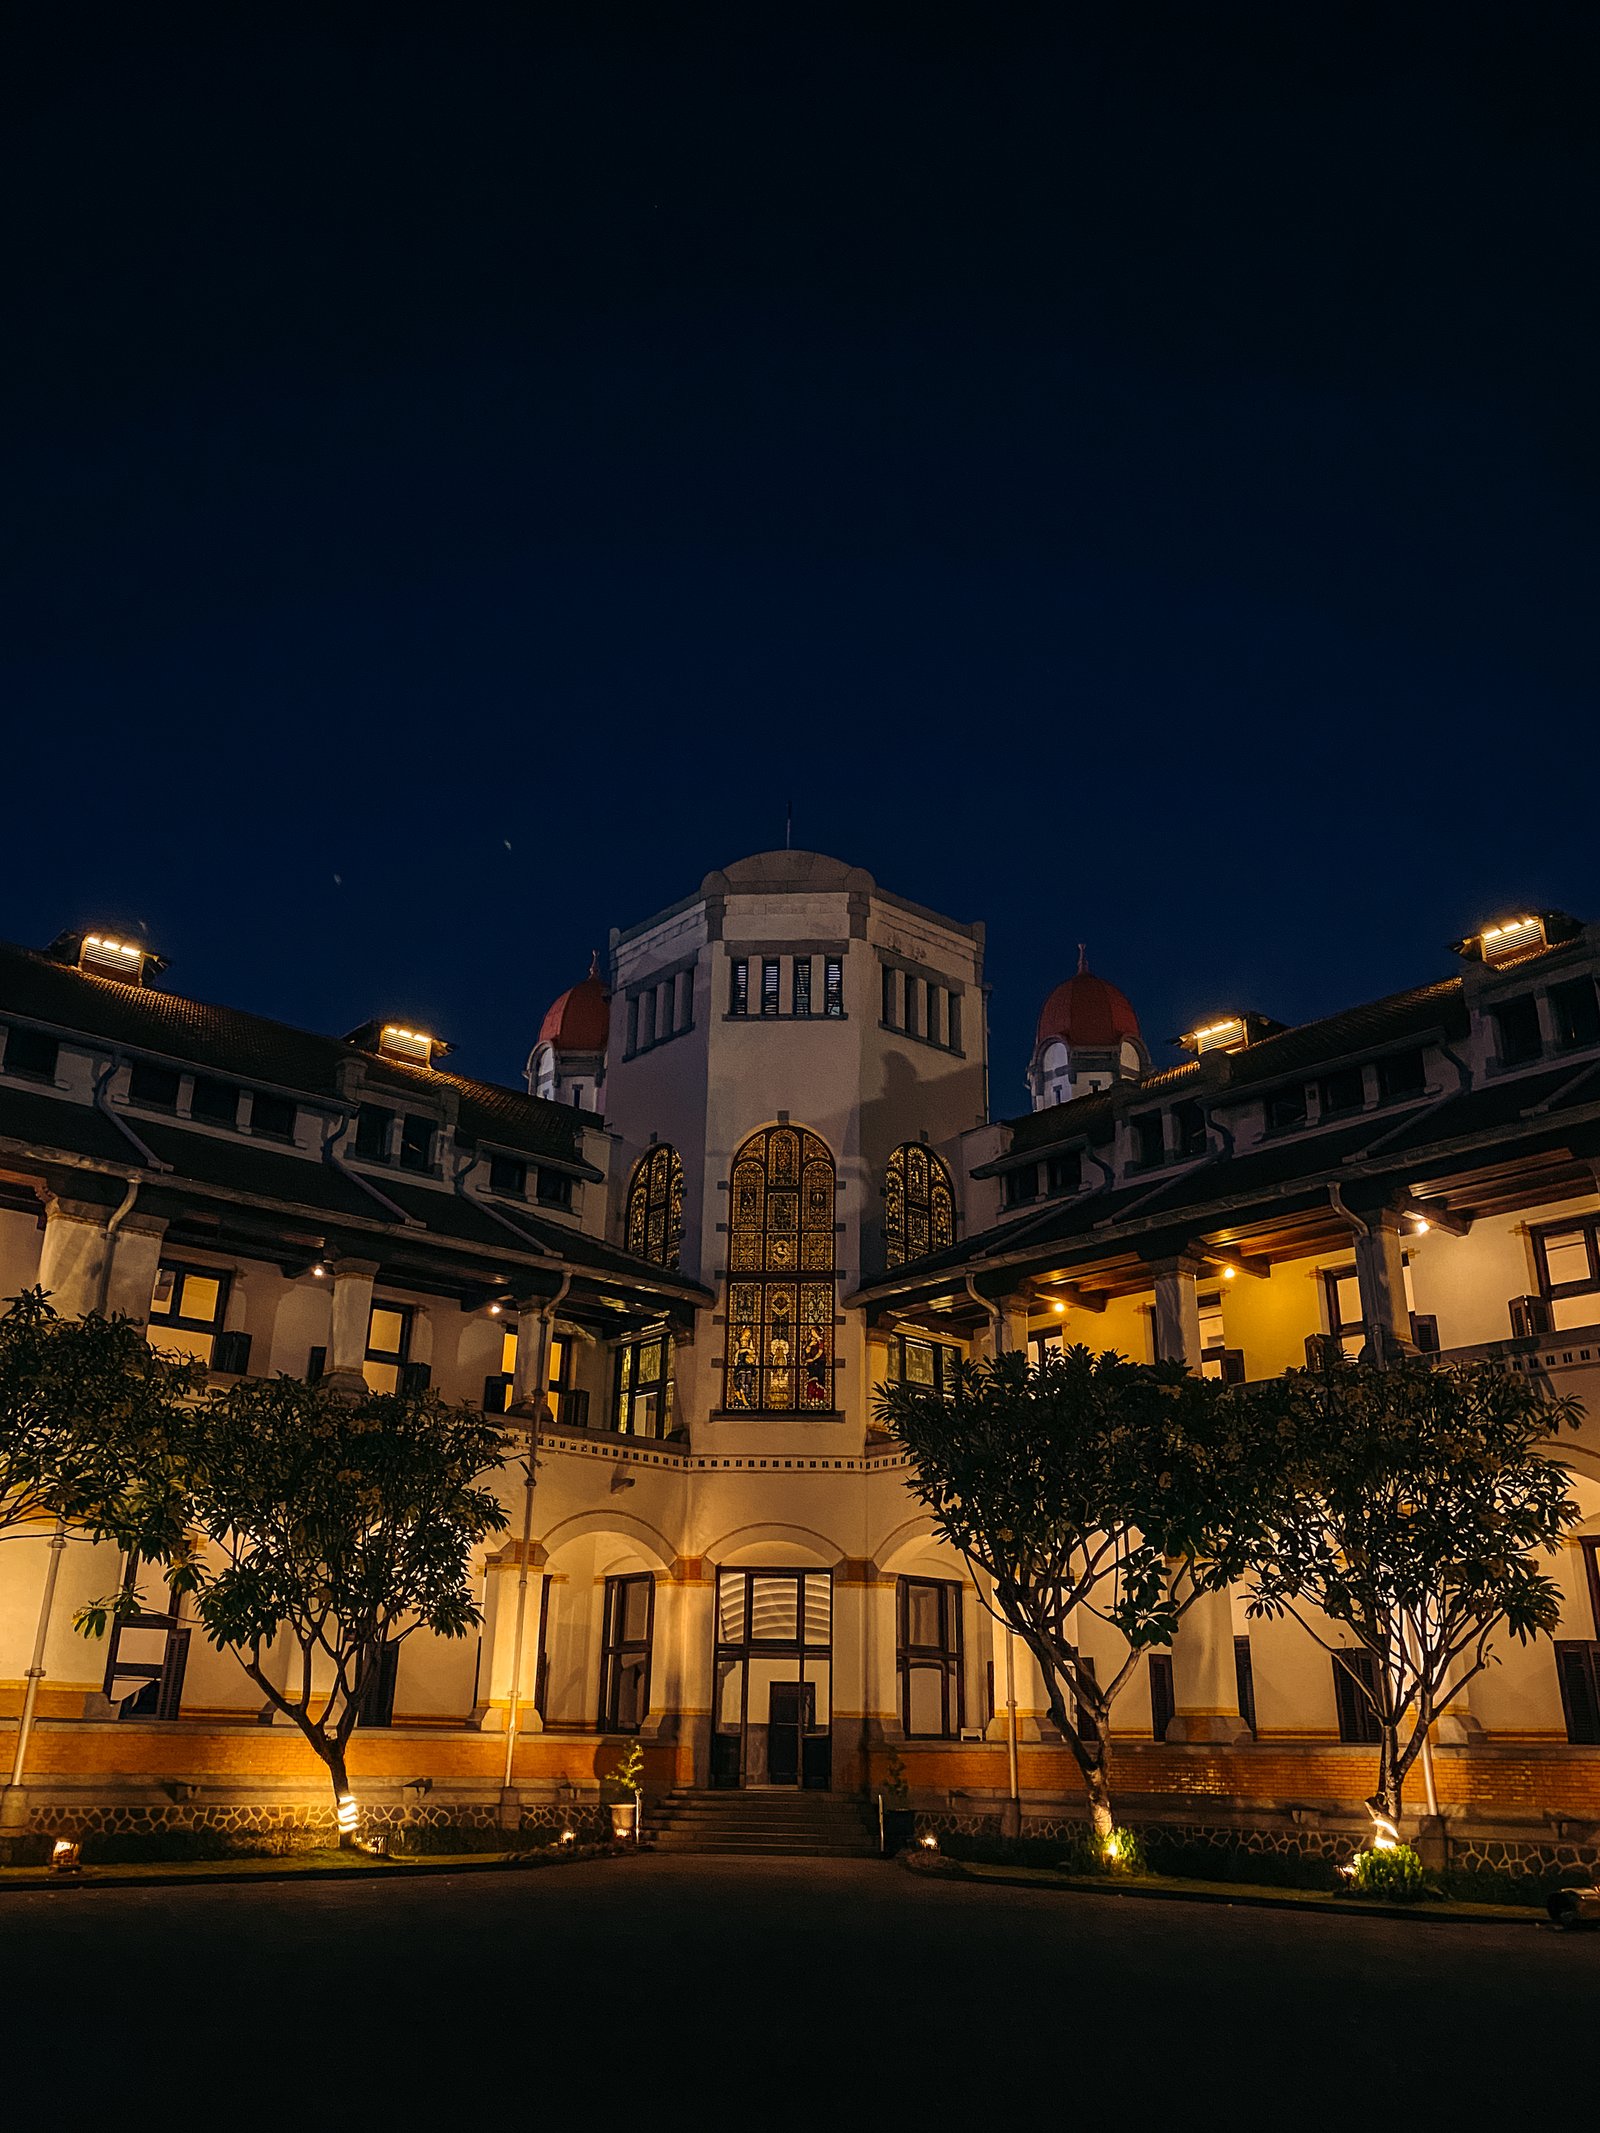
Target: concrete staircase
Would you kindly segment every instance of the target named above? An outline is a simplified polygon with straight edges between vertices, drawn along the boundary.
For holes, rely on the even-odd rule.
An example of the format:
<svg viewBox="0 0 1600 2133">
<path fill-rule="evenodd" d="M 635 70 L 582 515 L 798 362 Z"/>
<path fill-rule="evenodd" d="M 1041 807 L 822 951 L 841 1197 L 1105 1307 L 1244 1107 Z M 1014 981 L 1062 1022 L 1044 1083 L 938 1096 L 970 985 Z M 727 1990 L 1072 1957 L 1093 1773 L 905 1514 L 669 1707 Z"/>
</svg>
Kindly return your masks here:
<svg viewBox="0 0 1600 2133">
<path fill-rule="evenodd" d="M 852 1796 L 783 1790 L 683 1790 L 646 1809 L 646 1837 L 661 1851 L 749 1856 L 868 1857 L 877 1851 L 864 1806 Z"/>
</svg>

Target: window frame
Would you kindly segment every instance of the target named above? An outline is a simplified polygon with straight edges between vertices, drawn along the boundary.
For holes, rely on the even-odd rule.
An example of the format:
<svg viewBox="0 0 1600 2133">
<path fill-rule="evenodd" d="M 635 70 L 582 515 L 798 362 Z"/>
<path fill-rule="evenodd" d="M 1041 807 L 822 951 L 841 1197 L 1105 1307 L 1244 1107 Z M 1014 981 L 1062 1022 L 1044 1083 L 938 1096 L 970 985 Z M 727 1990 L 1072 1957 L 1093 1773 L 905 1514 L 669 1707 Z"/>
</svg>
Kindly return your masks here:
<svg viewBox="0 0 1600 2133">
<path fill-rule="evenodd" d="M 676 1270 L 680 1264 L 683 1233 L 685 1179 L 681 1157 L 673 1143 L 656 1142 L 641 1155 L 630 1174 L 624 1210 L 624 1245 L 632 1255 L 665 1270 Z M 660 1217 L 659 1249 L 652 1236 L 658 1213 Z"/>
<path fill-rule="evenodd" d="M 1344 1346 L 1345 1341 L 1358 1339 L 1363 1346 L 1369 1336 L 1364 1314 L 1357 1320 L 1345 1321 L 1340 1317 L 1338 1283 L 1353 1279 L 1357 1285 L 1357 1298 L 1360 1303 L 1359 1272 L 1352 1262 L 1348 1265 L 1321 1269 L 1328 1336 L 1340 1343 L 1342 1353 L 1351 1353 Z"/>
<path fill-rule="evenodd" d="M 961 1581 L 924 1575 L 910 1575 L 897 1578 L 896 1607 L 896 1661 L 902 1729 L 905 1739 L 959 1739 L 965 1725 L 965 1699 L 964 1586 Z M 935 1671 L 940 1675 L 941 1726 L 936 1733 L 914 1729 L 912 1722 L 912 1674 Z M 935 1645 L 911 1643 L 911 1589 L 930 1590 L 936 1595 L 938 1635 Z"/>
<path fill-rule="evenodd" d="M 842 956 L 828 954 L 824 959 L 824 1019 L 845 1019 L 845 1012 L 843 978 L 844 960 Z"/>
<path fill-rule="evenodd" d="M 1530 1235 L 1534 1246 L 1535 1268 L 1539 1292 L 1547 1303 L 1571 1297 L 1600 1291 L 1600 1216 L 1585 1216 L 1530 1226 Z M 1559 1235 L 1569 1235 L 1577 1232 L 1583 1235 L 1589 1264 L 1589 1275 L 1585 1280 L 1553 1283 L 1550 1278 L 1547 1251 L 1549 1239 Z"/>
<path fill-rule="evenodd" d="M 1377 1658 L 1367 1647 L 1358 1645 L 1330 1651 L 1339 1737 L 1342 1744 L 1368 1746 L 1377 1744 L 1381 1738 L 1381 1728 L 1369 1692 L 1375 1681 Z M 1366 1689 L 1357 1685 L 1356 1674 L 1368 1677 Z"/>
<path fill-rule="evenodd" d="M 730 975 L 728 1015 L 744 1019 L 749 1019 L 749 959 L 745 957 L 730 958 L 729 970 Z"/>
<path fill-rule="evenodd" d="M 205 1266 L 196 1262 L 163 1258 L 159 1260 L 147 1324 L 149 1329 L 160 1328 L 201 1337 L 210 1336 L 211 1353 L 200 1359 L 210 1368 L 217 1340 L 226 1332 L 226 1317 L 233 1276 L 231 1270 Z M 172 1274 L 175 1281 L 174 1298 L 180 1303 L 185 1299 L 188 1279 L 195 1278 L 215 1282 L 219 1291 L 213 1318 L 207 1320 L 182 1312 L 157 1313 L 154 1300 L 163 1274 Z"/>
<path fill-rule="evenodd" d="M 836 1415 L 837 1215 L 838 1170 L 831 1147 L 811 1129 L 795 1123 L 760 1128 L 739 1145 L 729 1175 L 728 1257 L 724 1316 L 723 1412 L 732 1415 Z M 803 1397 L 814 1384 L 821 1397 Z"/>
<path fill-rule="evenodd" d="M 617 1343 L 613 1368 L 613 1392 L 610 1422 L 612 1433 L 652 1441 L 666 1441 L 675 1428 L 672 1337 L 669 1328 Z M 646 1350 L 659 1351 L 660 1365 L 656 1379 L 641 1380 L 639 1363 Z M 655 1428 L 649 1431 L 637 1426 L 636 1415 L 648 1402 L 654 1402 Z"/>
<path fill-rule="evenodd" d="M 791 980 L 791 1013 L 795 1019 L 812 1019 L 812 992 L 813 956 L 796 954 L 792 959 Z"/>
<path fill-rule="evenodd" d="M 955 1187 L 950 1167 L 924 1142 L 906 1141 L 892 1151 L 886 1165 L 881 1192 L 884 1204 L 883 1229 L 883 1263 L 885 1272 L 954 1246 L 957 1230 Z M 923 1241 L 913 1249 L 914 1238 L 919 1232 Z"/>
<path fill-rule="evenodd" d="M 377 1393 L 401 1391 L 411 1358 L 417 1306 L 374 1296 L 369 1304 L 369 1320 L 363 1358 L 363 1377 L 366 1378 L 366 1365 L 370 1363 L 380 1369 L 395 1368 L 396 1382 L 393 1387 L 376 1386 L 367 1378 L 369 1389 Z M 373 1321 L 379 1310 L 399 1316 L 402 1322 L 399 1351 L 379 1350 L 373 1346 Z"/>
<path fill-rule="evenodd" d="M 47 1033 L 16 1024 L 6 1024 L 3 1055 L 3 1071 L 9 1076 L 43 1085 L 56 1085 L 60 1061 L 60 1040 Z M 49 1067 L 21 1065 L 13 1055 L 19 1039 L 24 1048 L 37 1047 L 36 1057 L 49 1059 Z"/>
<path fill-rule="evenodd" d="M 655 1608 L 655 1576 L 648 1571 L 619 1574 L 605 1578 L 601 1631 L 600 1674 L 598 1688 L 598 1729 L 603 1733 L 637 1736 L 650 1715 L 653 1662 L 653 1635 Z M 635 1720 L 626 1723 L 617 1716 L 624 1661 L 643 1655 L 641 1703 Z M 642 1584 L 648 1587 L 644 1636 L 640 1638 L 622 1635 L 626 1622 L 628 1588 Z"/>
</svg>

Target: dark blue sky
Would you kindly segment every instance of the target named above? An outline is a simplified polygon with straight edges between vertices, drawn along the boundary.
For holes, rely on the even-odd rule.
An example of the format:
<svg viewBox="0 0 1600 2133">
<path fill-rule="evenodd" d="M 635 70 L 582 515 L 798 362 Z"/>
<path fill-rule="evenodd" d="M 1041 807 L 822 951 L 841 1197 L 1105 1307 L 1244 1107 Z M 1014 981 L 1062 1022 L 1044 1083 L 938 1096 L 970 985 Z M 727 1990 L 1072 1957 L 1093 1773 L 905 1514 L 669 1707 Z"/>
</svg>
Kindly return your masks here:
<svg viewBox="0 0 1600 2133">
<path fill-rule="evenodd" d="M 606 10 L 434 10 L 365 31 L 138 12 L 97 36 L 59 9 L 14 12 L 6 73 L 2 934 L 39 943 L 72 922 L 145 923 L 181 988 L 334 1030 L 394 1011 L 440 1026 L 464 1070 L 515 1078 L 545 1002 L 621 924 L 691 891 L 706 868 L 780 841 L 791 794 L 798 842 L 842 854 L 902 893 L 990 926 L 996 1106 L 1016 1109 L 1036 1005 L 1083 939 L 1140 1008 L 1154 1046 L 1207 1011 L 1249 1005 L 1295 1020 L 1443 971 L 1443 942 L 1512 904 L 1557 904 L 1596 917 L 1596 147 L 1592 10 L 1261 6 L 975 11 L 961 32 L 928 11 L 739 12 L 696 31 L 637 28 Z"/>
</svg>

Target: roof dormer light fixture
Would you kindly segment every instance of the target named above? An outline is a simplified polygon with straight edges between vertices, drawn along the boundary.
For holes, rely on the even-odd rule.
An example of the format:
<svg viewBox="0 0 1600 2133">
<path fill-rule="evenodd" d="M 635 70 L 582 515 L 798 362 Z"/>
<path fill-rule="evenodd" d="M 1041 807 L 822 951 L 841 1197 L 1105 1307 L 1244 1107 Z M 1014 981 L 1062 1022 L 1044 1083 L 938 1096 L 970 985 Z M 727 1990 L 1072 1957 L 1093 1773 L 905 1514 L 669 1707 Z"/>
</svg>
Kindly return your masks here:
<svg viewBox="0 0 1600 2133">
<path fill-rule="evenodd" d="M 427 1066 L 431 1065 L 432 1056 L 439 1043 L 431 1034 L 393 1023 L 384 1023 L 379 1034 L 379 1050 L 391 1056 Z"/>
<path fill-rule="evenodd" d="M 146 952 L 141 943 L 108 934 L 89 932 L 82 937 L 79 954 L 79 967 L 126 981 L 139 982 Z"/>
<path fill-rule="evenodd" d="M 1514 956 L 1544 947 L 1547 939 L 1544 919 L 1538 915 L 1526 915 L 1505 920 L 1484 929 L 1479 936 L 1480 953 L 1484 964 L 1493 965 Z"/>
<path fill-rule="evenodd" d="M 1190 1033 L 1183 1041 L 1200 1055 L 1213 1051 L 1230 1051 L 1242 1048 L 1248 1040 L 1248 1029 L 1244 1017 L 1235 1015 L 1219 1019 Z"/>
</svg>

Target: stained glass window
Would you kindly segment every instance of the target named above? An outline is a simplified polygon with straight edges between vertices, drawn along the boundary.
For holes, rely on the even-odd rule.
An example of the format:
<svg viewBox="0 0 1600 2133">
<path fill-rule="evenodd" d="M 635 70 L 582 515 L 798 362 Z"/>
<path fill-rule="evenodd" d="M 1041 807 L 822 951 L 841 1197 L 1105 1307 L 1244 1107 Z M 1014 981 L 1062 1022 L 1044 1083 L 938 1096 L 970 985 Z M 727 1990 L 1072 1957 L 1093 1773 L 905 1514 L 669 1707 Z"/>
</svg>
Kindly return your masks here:
<svg viewBox="0 0 1600 2133">
<path fill-rule="evenodd" d="M 835 1166 L 825 1143 L 804 1128 L 778 1126 L 756 1133 L 741 1147 L 734 1163 L 731 1182 L 725 1405 L 730 1410 L 827 1412 L 833 1410 Z"/>
<path fill-rule="evenodd" d="M 682 1163 L 675 1149 L 666 1143 L 650 1148 L 634 1167 L 627 1199 L 626 1245 L 631 1254 L 664 1268 L 675 1269 L 679 1264 L 683 1225 L 684 1188 Z"/>
<path fill-rule="evenodd" d="M 884 1267 L 894 1268 L 954 1243 L 954 1194 L 950 1172 L 940 1157 L 922 1143 L 904 1143 L 890 1157 L 884 1185 Z"/>
</svg>

